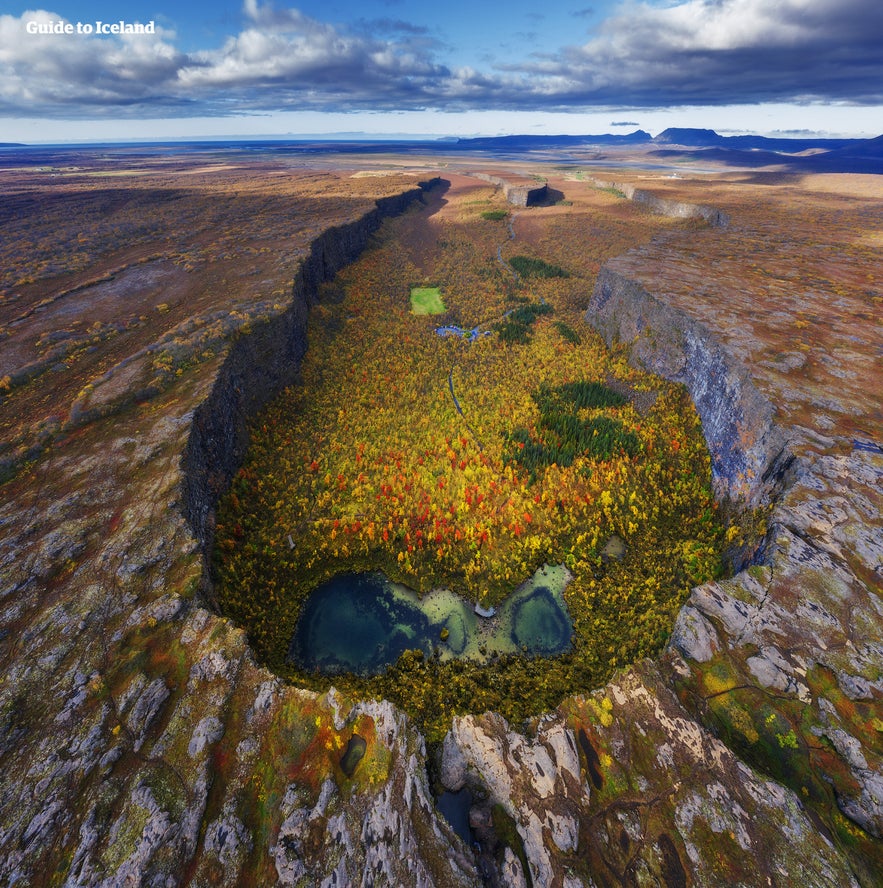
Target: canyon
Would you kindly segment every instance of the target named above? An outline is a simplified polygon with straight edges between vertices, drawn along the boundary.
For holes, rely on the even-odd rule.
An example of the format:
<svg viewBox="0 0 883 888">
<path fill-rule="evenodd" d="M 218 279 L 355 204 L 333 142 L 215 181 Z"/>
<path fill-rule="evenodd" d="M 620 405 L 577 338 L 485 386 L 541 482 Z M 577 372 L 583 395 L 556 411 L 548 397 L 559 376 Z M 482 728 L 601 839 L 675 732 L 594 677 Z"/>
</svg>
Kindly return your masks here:
<svg viewBox="0 0 883 888">
<path fill-rule="evenodd" d="M 305 350 L 307 317 L 325 282 L 363 250 L 384 217 L 418 203 L 437 175 L 459 178 L 425 165 L 408 178 L 398 170 L 355 180 L 363 190 L 320 226 L 299 231 L 284 271 L 268 263 L 271 251 L 227 256 L 223 282 L 210 261 L 217 247 L 191 259 L 190 285 L 212 295 L 199 305 L 173 306 L 166 330 L 132 323 L 136 339 L 104 364 L 88 365 L 60 397 L 49 373 L 75 351 L 54 354 L 39 366 L 27 356 L 9 373 L 5 408 L 35 420 L 9 434 L 0 518 L 0 760 L 0 873 L 7 884 L 552 885 L 876 885 L 883 871 L 882 691 L 883 477 L 879 241 L 883 188 L 874 177 L 757 178 L 724 171 L 719 177 L 615 182 L 631 202 L 560 170 L 541 168 L 551 186 L 569 197 L 583 190 L 615 218 L 644 213 L 652 235 L 604 263 L 585 298 L 586 322 L 639 365 L 687 386 L 702 420 L 720 503 L 766 510 L 764 538 L 745 551 L 734 576 L 693 590 L 659 659 L 642 661 L 519 726 L 491 713 L 457 716 L 440 749 L 430 754 L 420 733 L 388 701 L 352 700 L 289 686 L 256 662 L 244 632 L 217 611 L 208 565 L 217 500 L 244 458 L 247 418 L 296 375 Z M 449 792 L 470 786 L 480 854 L 463 844 L 436 807 L 430 771 Z M 567 232 L 567 205 L 525 210 L 518 223 L 538 239 Z M 10 285 L 6 312 L 34 292 L 33 316 L 71 303 L 41 291 L 37 282 Z M 288 275 L 285 292 L 254 292 L 244 268 L 250 261 L 263 281 Z M 92 361 L 129 328 L 81 338 Z M 171 277 L 183 268 L 151 247 L 137 259 Z M 344 193 L 352 181 L 317 172 L 308 188 Z M 353 736 L 367 739 L 363 754 L 348 775 L 340 763 Z M 25 311 L 3 333 L 24 352 Z M 668 210 L 696 218 L 679 228 L 653 221 Z M 73 273 L 55 291 L 101 284 Z M 171 371 L 153 360 L 174 342 Z M 203 170 L 209 193 L 224 174 Z M 251 171 L 236 184 L 247 195 Z"/>
</svg>

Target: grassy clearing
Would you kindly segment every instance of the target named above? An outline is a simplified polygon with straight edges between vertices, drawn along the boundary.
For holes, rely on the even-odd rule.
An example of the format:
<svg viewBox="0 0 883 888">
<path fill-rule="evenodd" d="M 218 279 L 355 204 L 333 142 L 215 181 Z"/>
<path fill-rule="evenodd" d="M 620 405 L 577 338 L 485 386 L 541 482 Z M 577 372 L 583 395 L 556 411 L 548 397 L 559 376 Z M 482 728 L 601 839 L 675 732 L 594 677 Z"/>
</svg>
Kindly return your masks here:
<svg viewBox="0 0 883 888">
<path fill-rule="evenodd" d="M 436 287 L 413 287 L 410 296 L 412 313 L 418 315 L 432 315 L 445 313 L 447 309 L 441 296 L 440 288 Z"/>
</svg>

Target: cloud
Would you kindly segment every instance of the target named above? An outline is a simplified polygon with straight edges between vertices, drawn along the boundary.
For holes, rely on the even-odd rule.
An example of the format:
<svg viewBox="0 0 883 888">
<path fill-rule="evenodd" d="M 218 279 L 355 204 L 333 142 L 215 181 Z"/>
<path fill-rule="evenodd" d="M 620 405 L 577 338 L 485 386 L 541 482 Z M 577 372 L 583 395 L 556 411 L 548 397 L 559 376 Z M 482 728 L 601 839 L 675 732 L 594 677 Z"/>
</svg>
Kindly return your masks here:
<svg viewBox="0 0 883 888">
<path fill-rule="evenodd" d="M 225 100 L 246 95 L 253 108 L 341 110 L 420 105 L 438 93 L 439 84 L 451 76 L 448 68 L 434 63 L 419 40 L 415 46 L 404 27 L 394 27 L 395 32 L 405 31 L 406 37 L 382 39 L 364 33 L 353 35 L 308 17 L 294 9 L 276 11 L 248 0 L 247 11 L 254 24 L 227 40 L 220 49 L 196 53 L 177 72 L 178 87 L 188 94 L 210 97 L 224 89 Z"/>
<path fill-rule="evenodd" d="M 78 116 L 77 108 L 89 112 L 108 106 L 122 107 L 143 102 L 179 105 L 182 100 L 163 88 L 173 84 L 184 57 L 168 39 L 170 35 L 159 27 L 155 35 L 120 36 L 100 39 L 86 35 L 30 34 L 26 30 L 29 22 L 45 25 L 68 20 L 49 12 L 39 10 L 26 12 L 19 18 L 0 14 L 0 111 L 51 116 Z"/>
<path fill-rule="evenodd" d="M 689 0 L 658 5 L 650 0 L 629 0 L 595 30 L 588 43 L 548 50 L 527 39 L 510 47 L 505 65 L 476 57 L 475 66 L 446 66 L 443 46 L 426 29 L 395 17 L 358 21 L 347 27 L 318 21 L 293 8 L 278 8 L 258 0 L 243 0 L 243 27 L 221 45 L 186 54 L 177 48 L 174 31 L 128 37 L 27 35 L 27 21 L 56 21 L 61 17 L 42 10 L 20 16 L 0 15 L 0 114 L 43 117 L 212 116 L 297 110 L 515 110 L 578 111 L 590 108 L 637 108 L 788 102 L 883 103 L 883 5 L 877 0 Z"/>
<path fill-rule="evenodd" d="M 296 9 L 279 9 L 251 0 L 244 0 L 245 27 L 219 47 L 185 54 L 174 47 L 171 32 L 126 37 L 85 35 L 27 34 L 29 21 L 46 23 L 67 20 L 48 11 L 27 12 L 20 17 L 0 15 L 0 112 L 10 116 L 80 117 L 202 114 L 211 116 L 267 110 L 341 110 L 422 107 L 446 92 L 443 84 L 451 79 L 450 69 L 432 61 L 432 41 L 422 28 L 394 19 L 381 20 L 353 35 L 307 16 Z"/>
<path fill-rule="evenodd" d="M 583 46 L 567 48 L 521 70 L 533 78 L 557 76 L 569 82 L 560 97 L 563 101 L 619 104 L 629 106 L 707 105 L 772 101 L 844 101 L 877 103 L 883 100 L 883 6 L 876 0 L 738 0 L 689 0 L 660 8 L 647 2 L 629 3 L 604 23 L 597 35 Z"/>
<path fill-rule="evenodd" d="M 423 26 L 419 26 L 400 19 L 380 18 L 379 19 L 361 20 L 357 21 L 357 25 L 360 29 L 364 29 L 372 33 L 394 33 L 398 32 L 412 36 L 423 36 L 428 34 L 428 29 Z"/>
</svg>

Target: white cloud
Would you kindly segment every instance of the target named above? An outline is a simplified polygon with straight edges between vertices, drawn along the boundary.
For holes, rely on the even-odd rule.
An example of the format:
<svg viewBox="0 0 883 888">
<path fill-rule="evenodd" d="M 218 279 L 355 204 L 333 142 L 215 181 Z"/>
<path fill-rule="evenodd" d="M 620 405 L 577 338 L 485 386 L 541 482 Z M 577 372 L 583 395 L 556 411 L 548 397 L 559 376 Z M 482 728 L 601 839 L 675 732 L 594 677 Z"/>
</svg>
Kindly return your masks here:
<svg viewBox="0 0 883 888">
<path fill-rule="evenodd" d="M 0 17 L 0 112 L 7 116 L 96 117 L 212 116 L 300 110 L 532 109 L 573 111 L 593 107 L 641 108 L 788 101 L 837 101 L 873 104 L 883 101 L 883 2 L 870 0 L 685 0 L 660 6 L 647 1 L 623 4 L 588 43 L 538 57 L 526 43 L 523 57 L 493 68 L 461 67 L 452 70 L 437 58 L 441 48 L 421 28 L 396 19 L 355 23 L 351 30 L 312 19 L 298 10 L 243 0 L 244 27 L 220 45 L 187 54 L 177 49 L 174 31 L 128 37 L 26 34 L 27 21 L 57 21 L 60 17 L 44 10 Z"/>
<path fill-rule="evenodd" d="M 883 95 L 883 55 L 883 5 L 877 0 L 690 0 L 661 7 L 645 2 L 629 3 L 605 22 L 597 37 L 580 47 L 569 48 L 525 68 L 545 76 L 556 73 L 569 79 L 572 93 L 641 104 L 710 103 L 815 98 L 877 102 Z"/>
<path fill-rule="evenodd" d="M 183 58 L 159 27 L 156 34 L 98 37 L 81 34 L 31 34 L 26 30 L 29 22 L 46 25 L 56 22 L 68 23 L 66 19 L 45 10 L 27 11 L 20 17 L 0 14 L 0 108 L 59 114 L 82 107 L 131 103 L 155 96 L 161 86 L 173 82 Z"/>
</svg>

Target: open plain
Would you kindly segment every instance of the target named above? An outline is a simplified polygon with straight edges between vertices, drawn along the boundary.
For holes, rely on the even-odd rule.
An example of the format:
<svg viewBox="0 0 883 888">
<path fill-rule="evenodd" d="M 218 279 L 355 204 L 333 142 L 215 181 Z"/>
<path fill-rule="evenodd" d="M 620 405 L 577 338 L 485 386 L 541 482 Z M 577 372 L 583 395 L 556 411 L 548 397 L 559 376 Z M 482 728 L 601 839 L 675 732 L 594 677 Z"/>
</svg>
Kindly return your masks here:
<svg viewBox="0 0 883 888">
<path fill-rule="evenodd" d="M 0 430 L 0 880 L 19 885 L 744 885 L 883 885 L 883 324 L 883 180 L 878 176 L 639 157 L 527 155 L 521 158 L 403 153 L 287 155 L 278 151 L 78 150 L 0 164 Z M 729 553 L 735 574 L 685 591 L 664 649 L 630 664 L 610 658 L 600 679 L 512 724 L 491 710 L 454 713 L 444 738 L 428 747 L 414 722 L 391 702 L 287 683 L 259 662 L 244 628 L 220 612 L 210 564 L 218 503 L 246 458 L 249 423 L 272 398 L 302 377 L 310 310 L 321 311 L 335 274 L 377 244 L 384 217 L 415 218 L 402 243 L 412 256 L 469 232 L 475 254 L 493 264 L 518 252 L 564 267 L 560 316 L 593 349 L 609 344 L 621 378 L 647 370 L 686 387 L 701 422 L 720 510 L 755 510 L 757 534 Z M 470 792 L 472 845 L 458 837 L 435 805 L 440 790 Z M 527 181 L 546 185 L 546 198 L 516 207 Z M 536 337 L 551 336 L 551 320 L 541 319 Z"/>
</svg>

